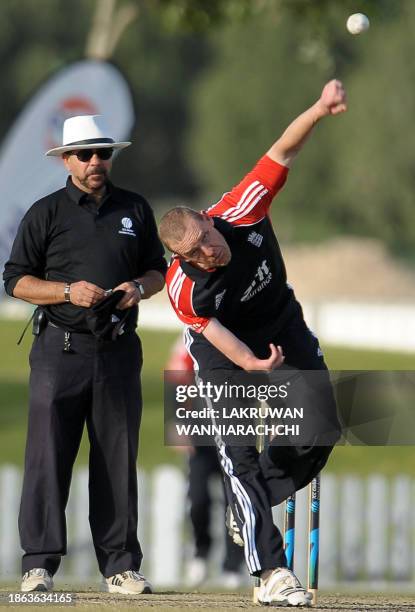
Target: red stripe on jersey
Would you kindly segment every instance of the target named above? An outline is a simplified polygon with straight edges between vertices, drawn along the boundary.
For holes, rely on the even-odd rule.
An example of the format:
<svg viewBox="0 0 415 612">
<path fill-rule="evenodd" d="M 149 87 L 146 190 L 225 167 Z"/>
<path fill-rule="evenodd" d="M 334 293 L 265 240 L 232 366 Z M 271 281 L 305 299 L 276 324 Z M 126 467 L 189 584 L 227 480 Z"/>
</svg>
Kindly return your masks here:
<svg viewBox="0 0 415 612">
<path fill-rule="evenodd" d="M 189 277 L 185 277 L 184 281 L 182 284 L 179 297 L 179 307 L 182 312 L 191 314 L 192 316 L 196 316 L 193 308 L 192 299 L 193 288 L 195 283 Z"/>
<path fill-rule="evenodd" d="M 186 276 L 181 267 L 179 258 L 174 258 L 168 270 L 166 276 L 166 281 L 169 298 L 173 308 L 181 321 L 187 325 L 191 326 L 196 332 L 202 332 L 206 327 L 211 319 L 208 318 L 198 317 L 194 311 L 192 301 L 192 295 L 194 283 L 190 278 Z"/>
<path fill-rule="evenodd" d="M 240 183 L 222 197 L 220 201 L 207 210 L 208 216 L 219 216 L 233 225 L 251 225 L 261 220 L 268 212 L 272 200 L 285 183 L 288 172 L 288 168 L 277 163 L 266 155 L 257 162 L 252 171 L 248 173 Z"/>
</svg>

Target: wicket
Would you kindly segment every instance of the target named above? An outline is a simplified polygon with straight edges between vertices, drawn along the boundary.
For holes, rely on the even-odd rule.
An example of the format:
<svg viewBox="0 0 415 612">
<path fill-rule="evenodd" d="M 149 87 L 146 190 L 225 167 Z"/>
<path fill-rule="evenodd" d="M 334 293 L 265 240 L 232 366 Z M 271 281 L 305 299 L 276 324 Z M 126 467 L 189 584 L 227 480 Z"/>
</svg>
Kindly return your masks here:
<svg viewBox="0 0 415 612">
<path fill-rule="evenodd" d="M 312 595 L 312 604 L 316 606 L 317 600 L 319 557 L 319 527 L 320 505 L 320 475 L 317 475 L 311 482 L 309 486 L 309 505 L 308 544 L 307 581 L 307 589 Z M 288 569 L 294 571 L 295 535 L 295 519 L 296 497 L 294 492 L 285 502 L 284 541 Z"/>
<path fill-rule="evenodd" d="M 290 496 L 288 497 L 285 503 L 284 537 L 284 544 L 287 561 L 287 565 L 288 569 L 293 570 L 294 566 L 295 540 L 295 513 L 296 497 L 295 492 Z"/>
<path fill-rule="evenodd" d="M 320 475 L 317 475 L 312 481 L 309 486 L 309 524 L 308 535 L 309 539 L 308 552 L 308 578 L 307 589 L 313 596 L 312 602 L 314 606 L 317 602 L 318 579 L 319 561 L 319 530 L 320 508 Z"/>
</svg>

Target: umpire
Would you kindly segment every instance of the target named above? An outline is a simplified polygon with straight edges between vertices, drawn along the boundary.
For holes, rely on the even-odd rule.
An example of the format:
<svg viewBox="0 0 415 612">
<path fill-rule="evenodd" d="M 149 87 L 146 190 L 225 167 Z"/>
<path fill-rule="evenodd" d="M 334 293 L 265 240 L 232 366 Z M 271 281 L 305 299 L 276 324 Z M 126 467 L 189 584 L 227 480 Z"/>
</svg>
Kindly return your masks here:
<svg viewBox="0 0 415 612">
<path fill-rule="evenodd" d="M 114 142 L 101 116 L 77 116 L 64 121 L 63 146 L 49 150 L 46 155 L 61 156 L 69 175 L 65 187 L 41 199 L 30 208 L 20 224 L 4 274 L 5 289 L 9 295 L 37 305 L 35 337 L 30 356 L 30 402 L 24 478 L 19 521 L 21 544 L 24 551 L 21 591 L 48 590 L 53 589 L 53 577 L 67 548 L 65 513 L 73 467 L 86 421 L 90 445 L 89 466 L 89 519 L 99 568 L 104 577 L 103 590 L 128 594 L 151 593 L 151 585 L 139 572 L 142 554 L 137 537 L 137 488 L 136 465 L 142 405 L 140 374 L 142 363 L 141 343 L 135 332 L 139 302 L 163 289 L 166 264 L 151 208 L 142 196 L 116 187 L 108 179 L 113 151 L 129 146 L 131 142 Z"/>
</svg>

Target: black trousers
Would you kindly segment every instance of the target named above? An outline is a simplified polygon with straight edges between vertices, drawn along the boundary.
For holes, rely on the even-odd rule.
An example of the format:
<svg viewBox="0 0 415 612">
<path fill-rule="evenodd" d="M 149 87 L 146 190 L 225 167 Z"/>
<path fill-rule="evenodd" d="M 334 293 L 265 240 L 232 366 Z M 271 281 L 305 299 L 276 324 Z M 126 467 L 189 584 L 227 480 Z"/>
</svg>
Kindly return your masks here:
<svg viewBox="0 0 415 612">
<path fill-rule="evenodd" d="M 195 556 L 206 559 L 210 551 L 212 540 L 210 533 L 212 499 L 209 492 L 209 480 L 213 475 L 221 474 L 221 469 L 216 448 L 211 446 L 194 447 L 194 452 L 189 459 L 189 488 L 190 514 L 195 542 Z M 240 546 L 236 545 L 225 530 L 225 554 L 223 565 L 225 571 L 235 572 L 239 571 L 243 558 L 243 550 Z"/>
<path fill-rule="evenodd" d="M 67 548 L 65 510 L 68 498 L 73 466 L 86 422 L 90 444 L 89 463 L 89 517 L 92 536 L 100 571 L 106 577 L 130 569 L 139 569 L 142 555 L 137 536 L 137 487 L 136 464 L 138 448 L 138 436 L 142 408 L 140 374 L 142 363 L 141 343 L 135 333 L 129 332 L 118 337 L 116 341 L 99 342 L 90 334 L 72 334 L 70 352 L 64 352 L 64 331 L 49 325 L 34 341 L 30 355 L 30 401 L 23 487 L 19 519 L 21 546 L 25 552 L 22 562 L 23 573 L 36 567 L 44 568 L 54 575 Z"/>
<path fill-rule="evenodd" d="M 282 332 L 272 338 L 261 335 L 240 337 L 251 347 L 257 356 L 263 358 L 269 355 L 269 342 L 282 346 L 287 366 L 300 370 L 319 370 L 319 382 L 316 386 L 306 372 L 302 385 L 296 385 L 299 394 L 308 394 L 306 405 L 317 407 L 314 413 L 305 413 L 308 442 L 302 445 L 289 444 L 279 445 L 272 443 L 260 455 L 254 445 L 232 445 L 225 437 L 217 437 L 216 442 L 223 471 L 227 499 L 243 536 L 246 564 L 251 575 L 259 575 L 263 570 L 286 567 L 287 563 L 283 547 L 283 539 L 272 518 L 272 506 L 277 505 L 293 492 L 306 486 L 323 468 L 340 433 L 335 404 L 326 366 L 317 339 L 309 330 L 301 317 L 296 317 Z M 217 383 L 221 376 L 231 382 L 239 369 L 193 331 L 188 347 L 198 365 L 201 378 L 205 380 L 211 379 Z M 300 396 L 293 405 L 302 406 Z"/>
</svg>

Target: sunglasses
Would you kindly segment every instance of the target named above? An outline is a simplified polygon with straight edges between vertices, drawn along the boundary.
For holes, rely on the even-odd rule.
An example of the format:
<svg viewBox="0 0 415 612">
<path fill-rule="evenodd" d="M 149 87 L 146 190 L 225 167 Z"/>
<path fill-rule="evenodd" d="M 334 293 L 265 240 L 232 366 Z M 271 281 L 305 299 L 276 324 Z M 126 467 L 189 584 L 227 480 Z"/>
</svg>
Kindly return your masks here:
<svg viewBox="0 0 415 612">
<path fill-rule="evenodd" d="M 68 155 L 76 155 L 79 161 L 84 162 L 89 162 L 95 153 L 101 160 L 109 160 L 113 154 L 114 148 L 102 148 L 100 149 L 85 149 L 77 151 L 72 151 L 68 152 Z"/>
</svg>

